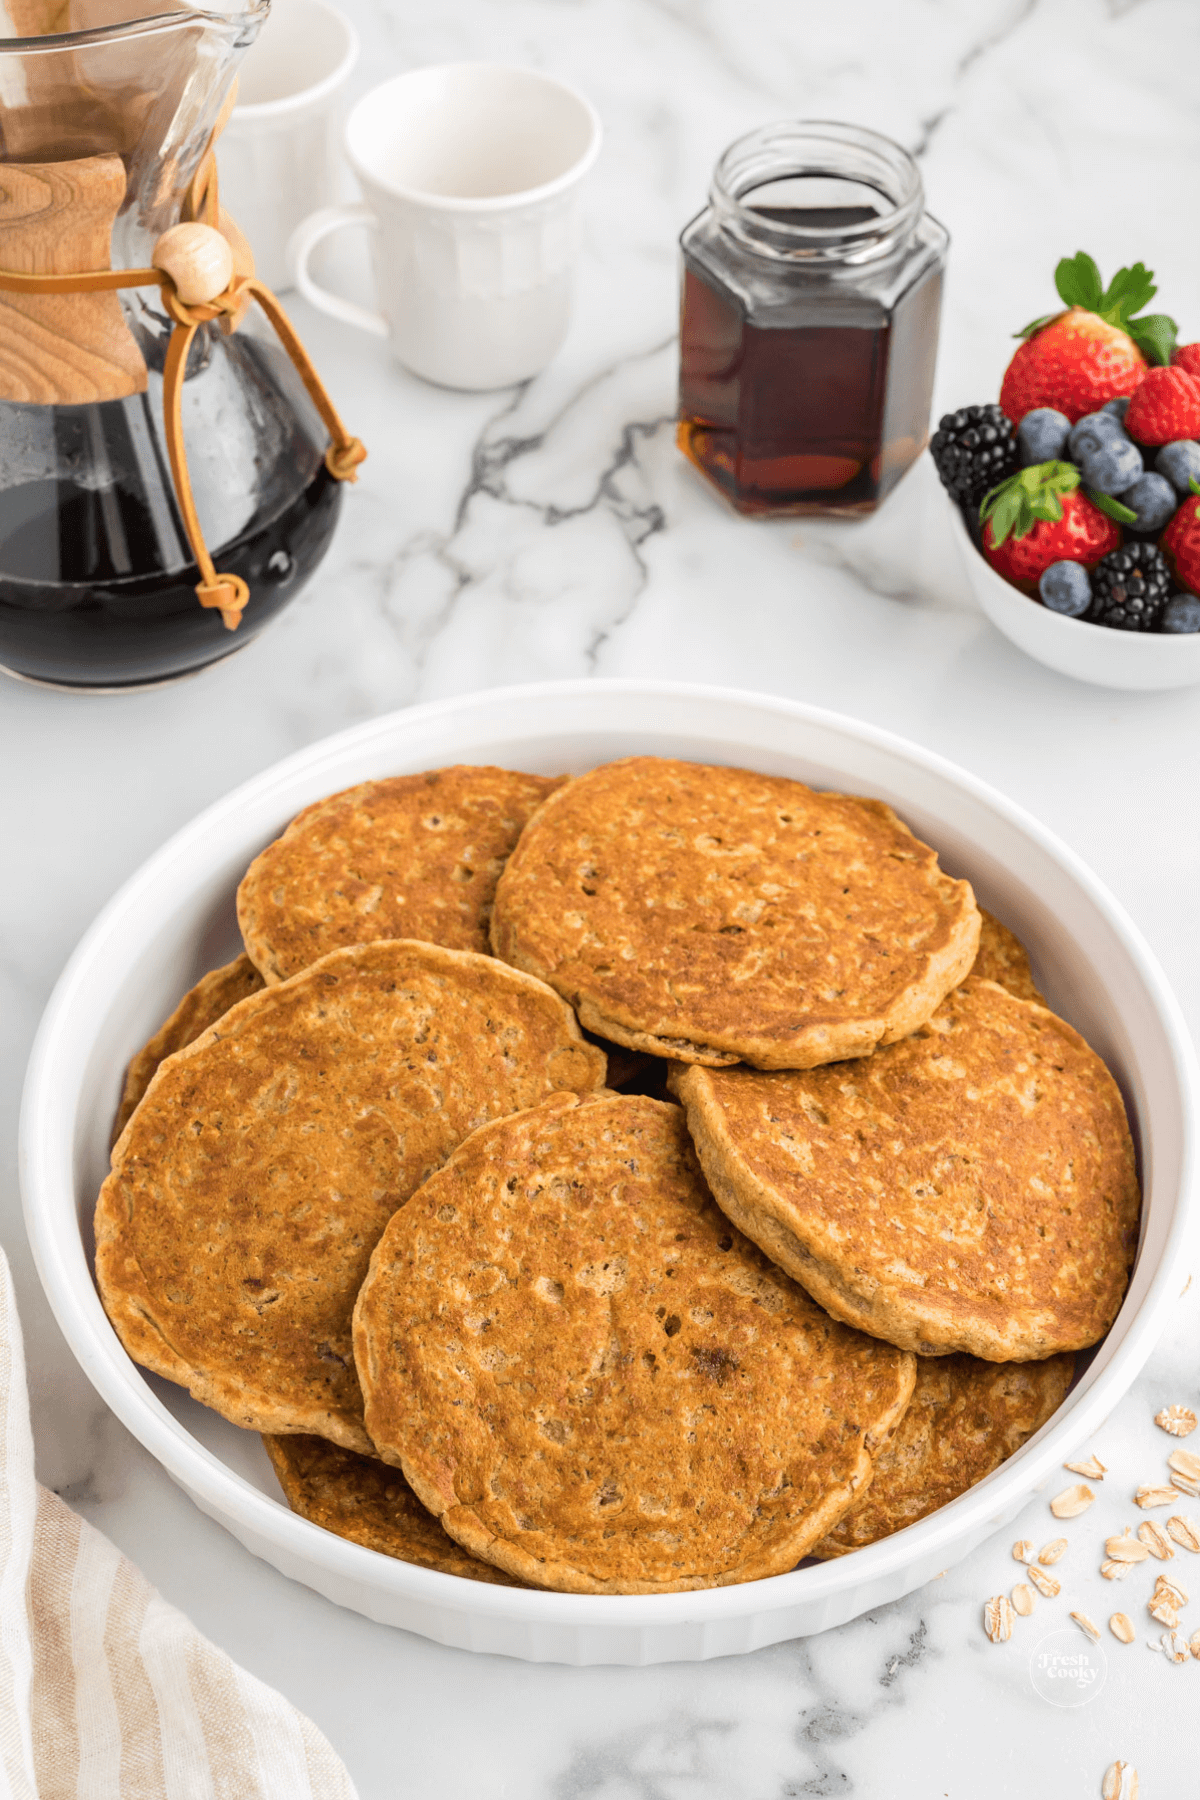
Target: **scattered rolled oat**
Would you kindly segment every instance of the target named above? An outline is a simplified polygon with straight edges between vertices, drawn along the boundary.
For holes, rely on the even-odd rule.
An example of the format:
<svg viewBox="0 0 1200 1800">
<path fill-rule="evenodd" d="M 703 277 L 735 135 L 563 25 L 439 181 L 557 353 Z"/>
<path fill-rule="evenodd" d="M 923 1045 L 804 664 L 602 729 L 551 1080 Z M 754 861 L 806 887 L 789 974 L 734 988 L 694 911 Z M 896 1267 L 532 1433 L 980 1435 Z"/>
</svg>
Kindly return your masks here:
<svg viewBox="0 0 1200 1800">
<path fill-rule="evenodd" d="M 1166 1595 L 1177 1609 L 1182 1607 L 1188 1603 L 1188 1595 L 1179 1584 L 1160 1574 L 1157 1578 L 1154 1591 L 1156 1597 L 1161 1594 Z"/>
<path fill-rule="evenodd" d="M 1137 1800 L 1138 1790 L 1138 1779 L 1136 1770 L 1130 1765 L 1122 1761 L 1116 1761 L 1105 1773 L 1101 1790 L 1102 1800 Z"/>
<path fill-rule="evenodd" d="M 1032 1561 L 1035 1555 L 1035 1546 L 1028 1540 L 1019 1540 L 1013 1545 L 1012 1554 L 1014 1559 L 1021 1563 L 1026 1563 Z"/>
<path fill-rule="evenodd" d="M 1064 1491 L 1050 1502 L 1050 1510 L 1056 1518 L 1066 1519 L 1078 1516 L 1092 1504 L 1095 1494 L 1085 1485 L 1081 1483 Z"/>
<path fill-rule="evenodd" d="M 1106 1467 L 1095 1455 L 1072 1462 L 1067 1462 L 1062 1466 L 1070 1472 L 1078 1474 L 1092 1480 L 1101 1481 L 1106 1473 Z"/>
<path fill-rule="evenodd" d="M 1152 1555 L 1161 1560 L 1173 1559 L 1174 1551 L 1168 1538 L 1155 1522 L 1146 1519 L 1138 1528 L 1137 1537 L 1145 1545 Z"/>
<path fill-rule="evenodd" d="M 1122 1535 L 1109 1537 L 1105 1544 L 1106 1554 L 1111 1560 L 1133 1564 L 1148 1560 L 1150 1552 L 1148 1546 L 1138 1538 L 1133 1537 L 1126 1528 Z"/>
<path fill-rule="evenodd" d="M 1014 1611 L 1021 1616 L 1029 1616 L 1033 1611 L 1035 1602 L 1033 1593 L 1030 1587 L 1023 1582 L 1015 1585 L 1011 1594 L 1011 1601 Z"/>
<path fill-rule="evenodd" d="M 1184 1515 L 1174 1515 L 1166 1521 L 1166 1531 L 1176 1543 L 1194 1553 L 1200 1552 L 1200 1533 L 1192 1520 Z"/>
<path fill-rule="evenodd" d="M 1197 1423 L 1197 1416 L 1193 1410 L 1180 1404 L 1175 1404 L 1160 1411 L 1155 1417 L 1155 1423 L 1168 1434 L 1180 1438 L 1185 1437 L 1195 1430 Z"/>
<path fill-rule="evenodd" d="M 1185 1664 L 1189 1658 L 1189 1649 L 1187 1641 L 1181 1637 L 1175 1629 L 1168 1634 L 1164 1634 L 1162 1641 L 1162 1650 L 1169 1660 L 1178 1665 Z"/>
<path fill-rule="evenodd" d="M 1200 1629 L 1193 1634 L 1189 1644 L 1190 1653 L 1195 1659 L 1200 1660 Z"/>
<path fill-rule="evenodd" d="M 1013 1623 L 1013 1609 L 1007 1597 L 1002 1594 L 989 1599 L 984 1608 L 984 1628 L 991 1641 L 995 1643 L 1007 1641 L 1011 1638 Z"/>
<path fill-rule="evenodd" d="M 1108 1622 L 1111 1632 L 1121 1641 L 1126 1644 L 1131 1644 L 1135 1637 L 1135 1629 L 1128 1617 L 1124 1613 L 1119 1612 L 1112 1614 Z"/>
<path fill-rule="evenodd" d="M 1060 1583 L 1035 1564 L 1027 1566 L 1026 1574 L 1043 1596 L 1047 1598 L 1055 1598 L 1061 1590 Z"/>
<path fill-rule="evenodd" d="M 1180 1449 L 1173 1452 L 1168 1459 L 1168 1465 L 1172 1471 L 1172 1476 L 1175 1487 L 1193 1496 L 1200 1496 L 1200 1455 Z"/>
<path fill-rule="evenodd" d="M 1087 1614 L 1077 1611 L 1072 1611 L 1069 1616 L 1093 1642 L 1098 1642 L 1101 1634 L 1099 1629 Z"/>
<path fill-rule="evenodd" d="M 1156 1591 L 1147 1604 L 1147 1609 L 1151 1617 L 1173 1630 L 1178 1626 L 1178 1610 L 1169 1596 Z"/>
<path fill-rule="evenodd" d="M 1043 1565 L 1051 1565 L 1059 1561 L 1068 1548 L 1068 1539 L 1060 1538 L 1047 1543 L 1038 1554 L 1037 1561 Z"/>
<path fill-rule="evenodd" d="M 1135 1564 L 1113 1560 L 1106 1560 L 1102 1562 L 1100 1572 L 1105 1579 L 1114 1580 L 1124 1579 L 1132 1570 Z"/>
<path fill-rule="evenodd" d="M 1135 1503 L 1144 1510 L 1172 1504 L 1183 1496 L 1174 1486 L 1142 1486 L 1136 1490 Z"/>
</svg>

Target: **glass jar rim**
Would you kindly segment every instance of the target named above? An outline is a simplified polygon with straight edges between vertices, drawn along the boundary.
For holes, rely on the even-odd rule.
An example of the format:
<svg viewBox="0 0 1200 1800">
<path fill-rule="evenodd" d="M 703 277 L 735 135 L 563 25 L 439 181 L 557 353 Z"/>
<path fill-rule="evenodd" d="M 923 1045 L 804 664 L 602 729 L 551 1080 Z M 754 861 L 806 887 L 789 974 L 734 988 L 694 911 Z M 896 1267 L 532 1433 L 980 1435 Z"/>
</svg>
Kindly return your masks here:
<svg viewBox="0 0 1200 1800">
<path fill-rule="evenodd" d="M 264 19 L 268 11 L 269 0 L 244 0 L 243 5 L 226 7 L 180 4 L 175 0 L 167 0 L 163 6 L 105 24 L 85 27 L 66 32 L 40 33 L 32 36 L 0 35 L 0 57 L 14 54 L 23 56 L 82 48 L 97 43 L 152 34 L 190 24 L 227 27 Z"/>
<path fill-rule="evenodd" d="M 801 261 L 858 263 L 889 255 L 910 237 L 924 211 L 924 192 L 920 169 L 910 153 L 893 140 L 866 127 L 830 120 L 781 120 L 756 129 L 729 145 L 715 166 L 709 200 L 722 225 L 752 247 L 767 254 Z M 836 224 L 785 221 L 746 204 L 746 197 L 768 184 L 788 178 L 839 178 L 871 189 L 889 204 L 870 220 Z"/>
</svg>

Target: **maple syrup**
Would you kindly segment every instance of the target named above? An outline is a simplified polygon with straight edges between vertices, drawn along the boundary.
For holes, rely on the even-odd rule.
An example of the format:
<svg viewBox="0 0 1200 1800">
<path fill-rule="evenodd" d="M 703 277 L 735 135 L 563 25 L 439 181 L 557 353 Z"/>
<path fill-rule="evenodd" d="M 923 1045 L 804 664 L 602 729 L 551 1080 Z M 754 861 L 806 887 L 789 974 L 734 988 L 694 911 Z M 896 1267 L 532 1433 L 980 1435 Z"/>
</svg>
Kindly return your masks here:
<svg viewBox="0 0 1200 1800">
<path fill-rule="evenodd" d="M 678 443 L 700 472 L 743 513 L 858 515 L 873 511 L 919 455 L 927 439 L 947 234 L 924 210 L 919 170 L 905 151 L 879 135 L 851 126 L 797 123 L 766 127 L 733 145 L 717 166 L 708 207 L 682 234 L 683 271 Z"/>
</svg>

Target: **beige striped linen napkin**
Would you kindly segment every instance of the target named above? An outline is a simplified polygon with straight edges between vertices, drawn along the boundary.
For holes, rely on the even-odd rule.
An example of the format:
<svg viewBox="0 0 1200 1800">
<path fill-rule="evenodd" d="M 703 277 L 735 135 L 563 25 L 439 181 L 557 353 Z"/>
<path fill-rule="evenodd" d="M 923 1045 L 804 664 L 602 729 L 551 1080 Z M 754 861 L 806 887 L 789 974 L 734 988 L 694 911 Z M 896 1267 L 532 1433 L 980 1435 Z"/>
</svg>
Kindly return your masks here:
<svg viewBox="0 0 1200 1800">
<path fill-rule="evenodd" d="M 23 1348 L 9 1266 L 0 1250 L 0 1800 L 355 1800 L 355 1790 L 342 1763 L 310 1720 L 203 1637 L 106 1539 L 35 1481 Z"/>
</svg>

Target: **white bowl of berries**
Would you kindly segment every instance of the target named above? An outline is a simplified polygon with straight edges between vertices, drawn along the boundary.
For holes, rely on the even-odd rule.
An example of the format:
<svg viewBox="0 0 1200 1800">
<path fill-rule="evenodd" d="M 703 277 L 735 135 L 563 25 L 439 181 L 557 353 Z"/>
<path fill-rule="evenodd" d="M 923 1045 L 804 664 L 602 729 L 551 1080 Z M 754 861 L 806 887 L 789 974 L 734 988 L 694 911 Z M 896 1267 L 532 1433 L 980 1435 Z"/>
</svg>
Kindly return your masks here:
<svg viewBox="0 0 1200 1800">
<path fill-rule="evenodd" d="M 1159 689 L 1200 683 L 1200 344 L 1176 345 L 1174 322 L 1163 315 L 1138 315 L 1156 290 L 1143 265 L 1122 269 L 1105 290 L 1093 260 L 1082 253 L 1057 265 L 1056 285 L 1067 310 L 1029 325 L 1003 379 L 999 405 L 972 406 L 944 417 L 930 444 L 933 460 L 955 511 L 955 533 L 973 594 L 996 627 L 1037 661 L 1077 679 L 1121 689 Z"/>
</svg>

